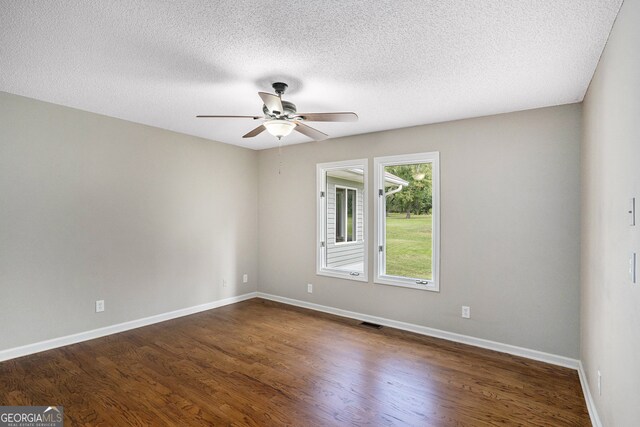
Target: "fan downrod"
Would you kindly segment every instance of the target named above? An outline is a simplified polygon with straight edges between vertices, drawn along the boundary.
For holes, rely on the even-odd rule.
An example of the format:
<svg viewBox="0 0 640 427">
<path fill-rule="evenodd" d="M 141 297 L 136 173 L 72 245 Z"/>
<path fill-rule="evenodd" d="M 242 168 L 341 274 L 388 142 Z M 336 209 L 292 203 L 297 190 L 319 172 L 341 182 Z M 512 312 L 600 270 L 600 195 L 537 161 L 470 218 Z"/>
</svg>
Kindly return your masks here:
<svg viewBox="0 0 640 427">
<path fill-rule="evenodd" d="M 281 82 L 274 82 L 272 85 L 272 87 L 277 95 L 279 96 L 283 95 L 288 87 L 289 86 L 285 83 Z"/>
</svg>

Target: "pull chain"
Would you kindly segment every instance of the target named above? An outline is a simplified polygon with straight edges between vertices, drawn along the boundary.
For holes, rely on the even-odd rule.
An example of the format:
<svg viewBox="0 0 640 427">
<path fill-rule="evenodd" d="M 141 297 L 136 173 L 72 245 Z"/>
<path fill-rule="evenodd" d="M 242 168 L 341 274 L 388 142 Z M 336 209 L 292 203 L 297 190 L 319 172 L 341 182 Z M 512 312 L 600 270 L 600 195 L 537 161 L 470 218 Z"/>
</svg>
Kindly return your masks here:
<svg viewBox="0 0 640 427">
<path fill-rule="evenodd" d="M 282 156 L 281 151 L 282 147 L 281 138 L 280 136 L 278 139 L 278 148 L 279 172 L 278 170 L 279 175 L 281 174 L 282 164 Z"/>
</svg>

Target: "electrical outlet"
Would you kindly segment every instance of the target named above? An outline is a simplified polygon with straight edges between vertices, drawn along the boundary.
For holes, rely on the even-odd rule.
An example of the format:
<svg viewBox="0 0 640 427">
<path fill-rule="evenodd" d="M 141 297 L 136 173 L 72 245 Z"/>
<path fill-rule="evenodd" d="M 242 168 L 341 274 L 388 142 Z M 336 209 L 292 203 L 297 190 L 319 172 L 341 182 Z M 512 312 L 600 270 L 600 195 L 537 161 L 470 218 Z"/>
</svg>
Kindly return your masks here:
<svg viewBox="0 0 640 427">
<path fill-rule="evenodd" d="M 470 318 L 470 307 L 468 306 L 462 306 L 462 314 L 461 314 L 463 318 Z"/>
<path fill-rule="evenodd" d="M 243 283 L 248 283 L 248 274 L 244 274 L 243 277 Z"/>
<path fill-rule="evenodd" d="M 96 312 L 103 312 L 105 309 L 105 305 L 104 300 L 97 300 L 95 303 L 95 308 Z"/>
<path fill-rule="evenodd" d="M 601 373 L 599 369 L 597 372 L 597 382 L 598 394 L 601 395 Z"/>
<path fill-rule="evenodd" d="M 225 288 L 227 287 L 227 283 L 226 279 L 222 279 L 222 287 Z"/>
<path fill-rule="evenodd" d="M 313 285 L 309 283 L 308 285 L 307 283 L 307 292 L 309 293 L 313 293 Z"/>
</svg>

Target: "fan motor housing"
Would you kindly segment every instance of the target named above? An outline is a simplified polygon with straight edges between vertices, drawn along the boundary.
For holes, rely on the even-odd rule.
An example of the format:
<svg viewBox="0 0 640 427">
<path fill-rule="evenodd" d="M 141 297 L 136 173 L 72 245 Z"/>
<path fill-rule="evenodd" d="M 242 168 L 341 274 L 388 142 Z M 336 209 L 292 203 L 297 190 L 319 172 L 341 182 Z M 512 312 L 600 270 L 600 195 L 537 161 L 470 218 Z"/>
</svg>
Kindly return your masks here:
<svg viewBox="0 0 640 427">
<path fill-rule="evenodd" d="M 296 114 L 297 110 L 296 105 L 291 102 L 286 101 L 282 100 L 283 109 L 285 110 L 282 115 L 287 116 L 291 116 Z M 272 116 L 269 111 L 265 104 L 264 106 L 263 104 L 263 111 L 266 116 Z"/>
</svg>

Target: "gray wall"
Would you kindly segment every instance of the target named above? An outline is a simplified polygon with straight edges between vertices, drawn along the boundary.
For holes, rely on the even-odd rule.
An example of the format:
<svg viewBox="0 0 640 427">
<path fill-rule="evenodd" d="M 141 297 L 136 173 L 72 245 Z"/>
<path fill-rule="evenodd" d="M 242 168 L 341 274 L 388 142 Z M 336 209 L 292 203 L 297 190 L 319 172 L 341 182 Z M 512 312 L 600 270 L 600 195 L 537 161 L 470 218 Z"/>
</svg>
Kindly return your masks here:
<svg viewBox="0 0 640 427">
<path fill-rule="evenodd" d="M 579 352 L 579 207 L 579 150 L 581 131 L 581 105 L 564 106 L 384 132 L 290 146 L 282 149 L 282 170 L 279 174 L 279 154 L 277 148 L 259 152 L 259 254 L 260 291 L 277 295 L 417 324 L 576 358 Z M 442 192 L 441 292 L 438 293 L 315 276 L 315 239 L 316 222 L 315 163 L 368 158 L 371 173 L 373 156 L 440 151 Z M 461 319 L 461 305 L 471 305 L 472 319 Z M 315 284 L 313 295 L 306 292 L 306 283 Z M 296 245 L 277 244 L 288 236 Z M 374 223 L 369 221 L 369 236 L 373 236 Z M 368 218 L 374 218 L 371 204 Z M 371 261 L 368 276 L 373 277 Z"/>
<path fill-rule="evenodd" d="M 640 284 L 632 285 L 628 276 L 628 260 L 630 252 L 640 253 L 640 216 L 636 216 L 637 226 L 628 226 L 628 198 L 636 197 L 636 207 L 640 208 L 640 1 L 625 1 L 621 9 L 584 102 L 584 140 L 582 150 L 582 344 L 581 357 L 601 420 L 608 426 L 626 426 L 639 425 L 640 414 Z M 602 373 L 602 395 L 597 394 L 597 369 Z"/>
<path fill-rule="evenodd" d="M 1 350 L 204 303 L 257 290 L 257 152 L 12 95 L 0 92 L 0 335 Z M 96 315 L 94 305 L 97 298 L 106 300 L 106 311 Z M 242 284 L 242 273 L 249 273 L 249 284 Z M 224 277 L 228 282 L 227 288 L 220 285 Z"/>
</svg>

